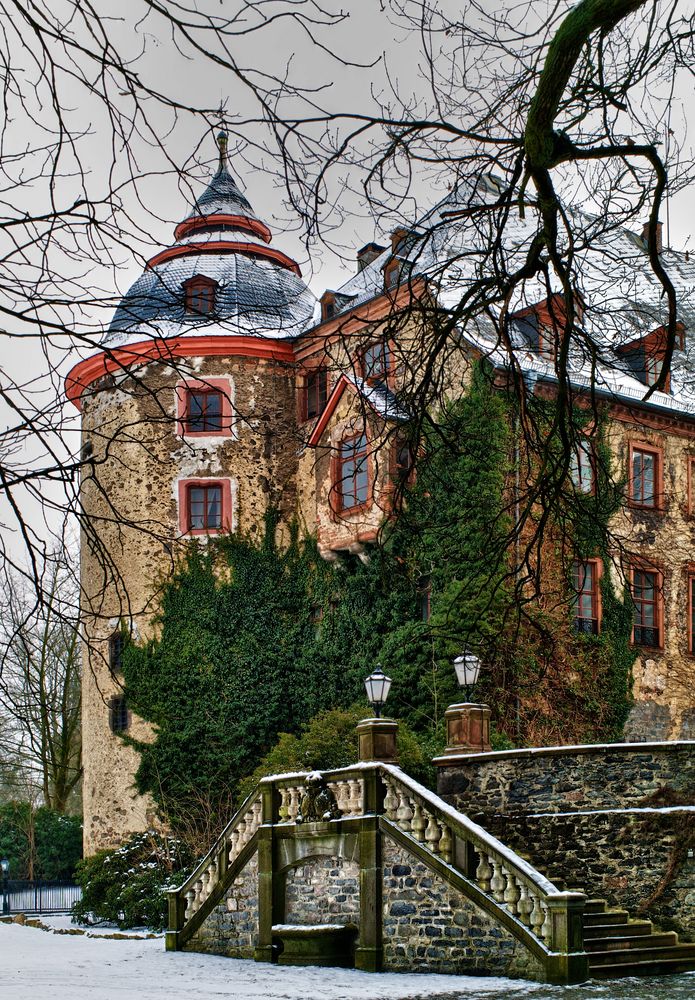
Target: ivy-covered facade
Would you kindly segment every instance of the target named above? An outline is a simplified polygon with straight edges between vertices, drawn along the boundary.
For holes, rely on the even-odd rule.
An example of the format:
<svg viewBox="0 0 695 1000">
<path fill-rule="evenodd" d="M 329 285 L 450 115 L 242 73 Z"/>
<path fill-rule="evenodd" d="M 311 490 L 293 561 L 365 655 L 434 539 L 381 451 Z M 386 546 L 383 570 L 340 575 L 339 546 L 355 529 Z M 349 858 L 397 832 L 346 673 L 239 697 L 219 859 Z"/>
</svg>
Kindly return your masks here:
<svg viewBox="0 0 695 1000">
<path fill-rule="evenodd" d="M 118 309 L 101 351 L 77 365 L 68 379 L 68 394 L 82 410 L 83 437 L 91 458 L 81 486 L 84 521 L 82 571 L 85 642 L 84 684 L 85 846 L 88 854 L 162 821 L 216 827 L 243 780 L 286 733 L 296 734 L 320 712 L 351 707 L 362 697 L 362 679 L 379 662 L 394 679 L 388 710 L 405 722 L 428 754 L 441 750 L 443 711 L 459 697 L 451 660 L 468 645 L 484 663 L 477 695 L 491 705 L 497 747 L 692 736 L 693 594 L 690 481 L 695 455 L 695 414 L 659 393 L 644 403 L 633 390 L 640 373 L 627 374 L 619 390 L 587 393 L 577 381 L 575 413 L 566 427 L 558 416 L 558 374 L 548 354 L 545 306 L 520 311 L 511 335 L 520 338 L 518 372 L 484 332 L 457 329 L 443 289 L 431 279 L 420 233 L 398 229 L 389 248 L 371 244 L 358 253 L 357 275 L 317 301 L 229 172 L 223 140 L 218 171 L 176 231 L 176 242 L 153 257 Z M 419 371 L 420 349 L 440 341 L 437 375 Z M 441 241 L 445 204 L 433 224 Z"/>
</svg>

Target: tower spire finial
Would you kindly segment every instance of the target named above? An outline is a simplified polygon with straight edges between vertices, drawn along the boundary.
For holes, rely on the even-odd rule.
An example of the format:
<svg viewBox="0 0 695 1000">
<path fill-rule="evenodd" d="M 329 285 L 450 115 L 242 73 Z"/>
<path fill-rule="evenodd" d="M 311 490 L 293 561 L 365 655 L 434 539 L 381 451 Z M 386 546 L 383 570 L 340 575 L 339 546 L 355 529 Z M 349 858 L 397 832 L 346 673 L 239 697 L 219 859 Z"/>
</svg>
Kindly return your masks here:
<svg viewBox="0 0 695 1000">
<path fill-rule="evenodd" d="M 228 133 L 222 129 L 217 135 L 216 139 L 219 151 L 219 159 L 218 174 L 222 173 L 227 168 Z"/>
</svg>

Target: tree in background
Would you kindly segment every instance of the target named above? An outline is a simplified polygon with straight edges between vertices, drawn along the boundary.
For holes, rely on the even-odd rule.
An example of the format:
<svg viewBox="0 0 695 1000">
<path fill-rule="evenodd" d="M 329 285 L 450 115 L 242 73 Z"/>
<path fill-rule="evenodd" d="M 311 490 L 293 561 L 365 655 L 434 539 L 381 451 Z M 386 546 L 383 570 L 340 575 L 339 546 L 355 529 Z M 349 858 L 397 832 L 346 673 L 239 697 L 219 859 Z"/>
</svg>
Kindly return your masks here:
<svg viewBox="0 0 695 1000">
<path fill-rule="evenodd" d="M 35 591 L 17 575 L 8 573 L 0 610 L 0 636 L 2 659 L 0 678 L 0 762 L 3 767 L 5 784 L 12 785 L 13 798 L 39 798 L 45 806 L 61 814 L 78 807 L 81 773 L 80 688 L 80 653 L 78 615 L 78 590 L 67 551 L 55 551 L 46 559 L 42 579 L 42 601 L 37 601 Z"/>
</svg>

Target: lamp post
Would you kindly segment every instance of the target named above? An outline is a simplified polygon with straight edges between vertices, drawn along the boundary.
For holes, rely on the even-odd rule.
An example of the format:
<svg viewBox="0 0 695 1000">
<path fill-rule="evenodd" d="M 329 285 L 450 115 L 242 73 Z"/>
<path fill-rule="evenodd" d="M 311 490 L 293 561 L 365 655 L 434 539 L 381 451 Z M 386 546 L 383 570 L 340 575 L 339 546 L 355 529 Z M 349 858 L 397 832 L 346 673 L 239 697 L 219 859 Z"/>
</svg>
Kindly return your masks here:
<svg viewBox="0 0 695 1000">
<path fill-rule="evenodd" d="M 360 761 L 377 761 L 396 763 L 398 758 L 396 740 L 398 725 L 396 721 L 381 717 L 381 711 L 388 697 L 392 681 L 383 671 L 381 666 L 377 665 L 373 672 L 364 680 L 368 701 L 374 712 L 374 717 L 362 720 L 357 727 Z"/>
<path fill-rule="evenodd" d="M 0 867 L 2 870 L 2 887 L 3 899 L 2 912 L 5 917 L 10 914 L 10 904 L 8 886 L 8 876 L 10 864 L 7 858 L 3 858 L 0 862 Z"/>
<path fill-rule="evenodd" d="M 489 732 L 491 711 L 487 705 L 475 703 L 470 700 L 480 674 L 481 660 L 472 650 L 466 648 L 453 661 L 458 682 L 464 693 L 465 702 L 449 706 L 445 713 L 447 733 L 447 744 L 445 755 L 478 753 L 491 751 Z"/>
</svg>

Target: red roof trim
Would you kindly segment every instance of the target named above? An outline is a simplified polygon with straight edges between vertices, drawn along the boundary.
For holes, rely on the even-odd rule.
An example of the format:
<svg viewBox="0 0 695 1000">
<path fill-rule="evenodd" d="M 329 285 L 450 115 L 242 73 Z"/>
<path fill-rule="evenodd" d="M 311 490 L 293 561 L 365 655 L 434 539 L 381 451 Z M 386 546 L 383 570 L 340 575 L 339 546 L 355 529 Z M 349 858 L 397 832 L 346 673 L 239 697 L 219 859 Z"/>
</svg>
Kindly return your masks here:
<svg viewBox="0 0 695 1000">
<path fill-rule="evenodd" d="M 81 410 L 80 398 L 85 389 L 104 376 L 131 367 L 145 364 L 153 360 L 197 356 L 222 356 L 249 357 L 289 363 L 295 362 L 293 348 L 290 343 L 273 341 L 249 336 L 211 335 L 179 337 L 163 340 L 149 340 L 103 352 L 77 363 L 66 377 L 65 385 L 67 398 Z"/>
<path fill-rule="evenodd" d="M 252 257 L 260 257 L 268 259 L 291 271 L 301 278 L 301 272 L 298 264 L 279 250 L 262 245 L 228 241 L 215 241 L 201 244 L 195 243 L 172 247 L 161 251 L 148 261 L 146 267 L 152 268 L 166 261 L 180 257 L 192 255 L 238 253 Z"/>
<path fill-rule="evenodd" d="M 213 226 L 230 226 L 247 231 L 259 237 L 267 243 L 271 243 L 272 235 L 270 229 L 261 221 L 244 216 L 226 214 L 222 213 L 216 213 L 211 215 L 195 216 L 180 223 L 176 228 L 174 234 L 177 241 L 202 228 Z"/>
<path fill-rule="evenodd" d="M 346 388 L 348 388 L 357 396 L 358 390 L 354 383 L 343 373 L 336 383 L 327 401 L 326 405 L 313 430 L 307 442 L 307 446 L 312 447 L 316 447 L 319 443 L 336 408 Z M 375 408 L 369 399 L 364 400 L 377 412 Z"/>
</svg>

